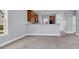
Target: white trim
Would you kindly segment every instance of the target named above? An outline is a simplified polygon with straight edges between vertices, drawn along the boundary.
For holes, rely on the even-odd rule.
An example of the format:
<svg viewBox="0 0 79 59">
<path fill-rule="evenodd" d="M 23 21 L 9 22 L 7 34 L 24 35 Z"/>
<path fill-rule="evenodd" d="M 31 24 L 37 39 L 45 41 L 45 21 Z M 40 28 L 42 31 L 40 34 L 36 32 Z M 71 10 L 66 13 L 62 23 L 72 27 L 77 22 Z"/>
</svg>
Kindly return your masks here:
<svg viewBox="0 0 79 59">
<path fill-rule="evenodd" d="M 2 34 L 0 34 L 0 37 L 6 35 L 4 33 Z"/>
<path fill-rule="evenodd" d="M 0 36 L 3 36 L 8 34 L 8 14 L 6 9 L 4 12 L 4 16 L 3 23 L 4 27 L 3 34 L 0 34 Z"/>
<path fill-rule="evenodd" d="M 5 11 L 6 13 L 5 17 L 6 15 L 6 23 L 4 24 L 6 24 L 5 28 L 6 28 L 5 32 L 7 36 L 8 33 L 8 10 Z"/>
<path fill-rule="evenodd" d="M 75 33 L 75 31 L 63 31 L 66 33 Z"/>
<path fill-rule="evenodd" d="M 25 34 L 23 35 L 18 37 L 11 40 L 4 43 L 0 44 L 0 48 L 4 46 L 13 42 L 20 39 L 21 38 L 25 36 L 27 36 L 27 34 Z"/>
<path fill-rule="evenodd" d="M 4 34 L 7 35 L 8 33 L 8 11 L 6 9 L 5 13 L 4 17 L 5 15 L 4 22 Z"/>
<path fill-rule="evenodd" d="M 79 33 L 77 33 L 75 34 L 79 36 Z"/>
<path fill-rule="evenodd" d="M 73 31 L 76 32 L 76 16 L 73 16 Z"/>
<path fill-rule="evenodd" d="M 28 34 L 26 35 L 30 35 L 41 36 L 62 36 L 59 34 Z"/>
</svg>

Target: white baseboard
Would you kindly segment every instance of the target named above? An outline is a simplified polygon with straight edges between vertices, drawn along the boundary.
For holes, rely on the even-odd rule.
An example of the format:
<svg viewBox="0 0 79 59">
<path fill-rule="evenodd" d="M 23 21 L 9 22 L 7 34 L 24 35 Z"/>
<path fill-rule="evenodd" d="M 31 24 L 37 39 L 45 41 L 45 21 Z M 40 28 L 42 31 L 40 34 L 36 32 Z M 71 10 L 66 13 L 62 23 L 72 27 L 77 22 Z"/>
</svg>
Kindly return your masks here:
<svg viewBox="0 0 79 59">
<path fill-rule="evenodd" d="M 75 34 L 79 36 L 79 33 L 77 33 Z"/>
<path fill-rule="evenodd" d="M 27 34 L 30 35 L 41 36 L 60 36 L 60 34 Z"/>
<path fill-rule="evenodd" d="M 75 33 L 75 31 L 63 31 L 66 33 Z"/>
<path fill-rule="evenodd" d="M 2 44 L 0 44 L 0 48 L 4 46 L 13 42 L 20 39 L 21 38 L 25 36 L 27 36 L 27 34 L 25 34 L 23 35 L 18 37 L 6 42 Z"/>
</svg>

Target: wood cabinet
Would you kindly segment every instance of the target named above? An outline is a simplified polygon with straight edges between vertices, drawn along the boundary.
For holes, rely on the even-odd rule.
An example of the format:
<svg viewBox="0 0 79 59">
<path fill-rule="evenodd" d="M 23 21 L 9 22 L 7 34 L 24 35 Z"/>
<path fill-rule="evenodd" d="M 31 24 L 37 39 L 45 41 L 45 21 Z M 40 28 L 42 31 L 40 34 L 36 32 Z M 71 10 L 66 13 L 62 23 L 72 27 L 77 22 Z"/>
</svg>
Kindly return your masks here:
<svg viewBox="0 0 79 59">
<path fill-rule="evenodd" d="M 31 10 L 27 10 L 27 21 L 33 23 L 37 23 L 38 21 L 38 15 Z"/>
</svg>

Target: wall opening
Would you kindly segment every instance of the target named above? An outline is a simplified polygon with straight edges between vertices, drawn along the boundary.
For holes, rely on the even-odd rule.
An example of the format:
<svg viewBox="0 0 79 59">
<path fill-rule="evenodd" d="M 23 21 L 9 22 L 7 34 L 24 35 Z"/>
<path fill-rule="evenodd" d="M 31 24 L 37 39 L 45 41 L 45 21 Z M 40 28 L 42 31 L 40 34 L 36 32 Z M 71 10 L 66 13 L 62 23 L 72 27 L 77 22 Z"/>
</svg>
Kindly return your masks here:
<svg viewBox="0 0 79 59">
<path fill-rule="evenodd" d="M 2 36 L 8 34 L 8 24 L 7 15 L 7 11 L 5 10 L 0 10 L 0 36 Z"/>
</svg>

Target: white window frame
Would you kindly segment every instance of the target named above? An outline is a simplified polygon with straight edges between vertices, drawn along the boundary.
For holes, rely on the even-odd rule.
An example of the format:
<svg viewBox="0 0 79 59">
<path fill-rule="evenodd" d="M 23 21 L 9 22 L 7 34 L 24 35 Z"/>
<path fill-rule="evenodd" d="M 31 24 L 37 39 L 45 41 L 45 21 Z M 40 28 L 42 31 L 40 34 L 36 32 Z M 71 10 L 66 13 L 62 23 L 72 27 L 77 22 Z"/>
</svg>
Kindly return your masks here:
<svg viewBox="0 0 79 59">
<path fill-rule="evenodd" d="M 4 33 L 2 34 L 0 34 L 0 36 L 4 36 L 8 34 L 8 15 L 7 10 L 3 10 L 4 12 L 4 17 L 3 21 L 4 29 Z"/>
</svg>

